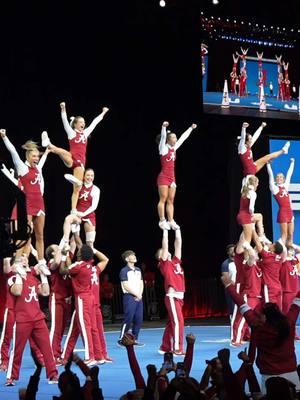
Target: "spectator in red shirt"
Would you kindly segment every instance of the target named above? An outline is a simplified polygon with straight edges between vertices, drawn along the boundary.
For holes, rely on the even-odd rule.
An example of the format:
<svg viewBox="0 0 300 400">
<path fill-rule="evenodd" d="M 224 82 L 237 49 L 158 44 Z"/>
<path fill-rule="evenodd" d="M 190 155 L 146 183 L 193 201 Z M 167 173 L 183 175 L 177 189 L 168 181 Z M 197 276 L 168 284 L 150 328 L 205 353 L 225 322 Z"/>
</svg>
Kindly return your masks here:
<svg viewBox="0 0 300 400">
<path fill-rule="evenodd" d="M 278 376 L 287 379 L 296 385 L 296 389 L 300 390 L 300 384 L 297 372 L 297 365 L 294 341 L 295 324 L 300 310 L 300 290 L 286 315 L 282 314 L 276 303 L 266 303 L 259 309 L 253 310 L 236 291 L 234 286 L 230 280 L 223 277 L 222 280 L 226 289 L 230 294 L 248 323 L 252 329 L 251 341 L 256 344 L 257 350 L 256 363 L 262 376 L 262 381 L 261 388 L 263 393 L 266 393 L 265 384 L 268 378 Z"/>
</svg>

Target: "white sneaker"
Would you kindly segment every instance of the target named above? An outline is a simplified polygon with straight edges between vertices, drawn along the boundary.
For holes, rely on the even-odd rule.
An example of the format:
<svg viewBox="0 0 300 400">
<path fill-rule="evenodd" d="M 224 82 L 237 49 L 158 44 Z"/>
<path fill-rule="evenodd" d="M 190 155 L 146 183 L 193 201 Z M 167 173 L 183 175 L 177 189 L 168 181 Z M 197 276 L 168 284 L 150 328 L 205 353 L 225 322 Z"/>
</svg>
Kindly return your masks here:
<svg viewBox="0 0 300 400">
<path fill-rule="evenodd" d="M 100 360 L 95 360 L 97 364 L 98 365 L 102 365 L 107 361 L 104 359 L 98 359 Z"/>
<path fill-rule="evenodd" d="M 170 226 L 173 230 L 179 230 L 180 228 L 180 227 L 173 219 L 172 221 L 168 221 L 168 222 Z"/>
<path fill-rule="evenodd" d="M 69 174 L 64 174 L 65 179 L 70 182 L 70 183 L 75 184 L 79 186 L 82 186 L 82 181 L 81 181 L 74 176 L 75 175 Z"/>
<path fill-rule="evenodd" d="M 80 231 L 80 225 L 78 224 L 73 223 L 75 224 L 71 224 L 71 232 L 74 233 L 79 233 Z"/>
<path fill-rule="evenodd" d="M 159 227 L 163 230 L 170 230 L 171 228 L 168 222 L 164 219 L 165 220 L 159 221 Z"/>
<path fill-rule="evenodd" d="M 290 145 L 290 141 L 289 141 L 287 142 L 286 142 L 282 149 L 282 150 L 284 154 L 288 154 L 288 152 Z"/>
<path fill-rule="evenodd" d="M 48 138 L 48 133 L 45 131 L 43 131 L 41 135 L 42 148 L 43 147 L 47 147 L 51 144 L 50 141 L 49 136 Z"/>
<path fill-rule="evenodd" d="M 84 360 L 84 362 L 87 366 L 91 367 L 95 365 L 97 365 L 97 361 L 94 359 L 90 359 L 88 360 Z"/>
</svg>

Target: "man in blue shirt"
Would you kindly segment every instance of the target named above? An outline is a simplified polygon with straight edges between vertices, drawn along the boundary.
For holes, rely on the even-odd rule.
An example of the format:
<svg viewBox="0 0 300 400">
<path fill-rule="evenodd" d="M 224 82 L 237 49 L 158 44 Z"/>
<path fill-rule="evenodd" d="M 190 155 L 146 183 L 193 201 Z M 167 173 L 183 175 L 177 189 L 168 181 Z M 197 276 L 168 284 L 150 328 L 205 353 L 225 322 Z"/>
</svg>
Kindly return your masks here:
<svg viewBox="0 0 300 400">
<path fill-rule="evenodd" d="M 223 277 L 229 278 L 234 282 L 235 282 L 236 272 L 236 267 L 234 263 L 234 250 L 235 246 L 234 244 L 231 244 L 227 245 L 226 250 L 228 258 L 222 263 L 221 268 L 221 272 Z M 233 311 L 234 307 L 234 303 L 231 297 L 231 296 L 228 295 L 226 291 L 225 292 L 225 296 L 230 317 L 232 316 Z"/>
<path fill-rule="evenodd" d="M 121 287 L 123 292 L 123 302 L 124 320 L 121 328 L 120 337 L 118 341 L 118 345 L 122 345 L 121 339 L 126 332 L 128 332 L 132 324 L 132 333 L 135 338 L 135 345 L 143 347 L 143 343 L 138 342 L 138 337 L 143 318 L 143 302 L 142 298 L 144 286 L 141 269 L 135 266 L 136 261 L 137 261 L 135 253 L 131 250 L 127 250 L 122 255 L 122 259 L 128 264 L 123 268 L 122 268 L 119 275 L 121 283 Z"/>
</svg>

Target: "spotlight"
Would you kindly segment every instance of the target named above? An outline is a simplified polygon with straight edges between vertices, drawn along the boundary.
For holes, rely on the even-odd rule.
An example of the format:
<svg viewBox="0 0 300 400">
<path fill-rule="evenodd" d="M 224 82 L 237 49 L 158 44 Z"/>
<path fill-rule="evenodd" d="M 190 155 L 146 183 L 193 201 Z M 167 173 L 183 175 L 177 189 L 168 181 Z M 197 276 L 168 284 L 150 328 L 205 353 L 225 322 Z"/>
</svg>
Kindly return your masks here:
<svg viewBox="0 0 300 400">
<path fill-rule="evenodd" d="M 165 0 L 160 0 L 159 4 L 161 8 L 162 7 L 165 7 L 166 5 L 166 4 Z"/>
<path fill-rule="evenodd" d="M 218 5 L 219 4 L 219 0 L 212 0 L 212 4 L 214 5 Z"/>
</svg>

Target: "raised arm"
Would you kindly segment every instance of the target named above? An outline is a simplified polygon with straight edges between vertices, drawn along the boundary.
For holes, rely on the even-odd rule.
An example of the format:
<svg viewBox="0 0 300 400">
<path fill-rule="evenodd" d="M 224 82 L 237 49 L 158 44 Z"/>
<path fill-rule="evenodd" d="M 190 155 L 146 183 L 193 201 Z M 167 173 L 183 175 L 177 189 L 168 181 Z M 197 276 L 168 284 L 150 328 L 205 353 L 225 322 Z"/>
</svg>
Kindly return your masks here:
<svg viewBox="0 0 300 400">
<path fill-rule="evenodd" d="M 270 191 L 271 191 L 273 195 L 275 195 L 279 192 L 279 188 L 278 187 L 275 183 L 273 172 L 271 167 L 270 163 L 267 163 L 267 169 L 269 177 L 269 185 Z"/>
<path fill-rule="evenodd" d="M 249 245 L 247 249 L 248 251 L 249 257 L 247 261 L 247 265 L 252 267 L 253 266 L 256 264 L 256 260 L 257 258 L 256 253 L 252 246 L 250 244 L 250 248 Z"/>
<path fill-rule="evenodd" d="M 296 159 L 292 158 L 291 157 L 290 162 L 291 160 L 289 168 L 287 172 L 285 181 L 284 185 L 287 191 L 289 188 L 289 187 L 292 175 L 294 170 L 295 160 Z"/>
<path fill-rule="evenodd" d="M 39 169 L 41 171 L 46 161 L 47 157 L 50 152 L 50 151 L 47 147 L 46 149 L 39 161 L 37 166 Z"/>
<path fill-rule="evenodd" d="M 97 266 L 100 270 L 102 272 L 106 267 L 109 261 L 108 257 L 105 256 L 105 254 L 95 249 L 94 248 L 94 253 L 96 257 L 99 261 L 97 264 Z"/>
<path fill-rule="evenodd" d="M 169 122 L 165 121 L 164 121 L 162 125 L 160 140 L 159 145 L 159 153 L 160 155 L 164 155 L 168 153 L 168 148 L 166 144 L 167 134 L 167 130 L 165 129 L 169 126 Z"/>
<path fill-rule="evenodd" d="M 164 229 L 163 231 L 162 244 L 162 250 L 161 259 L 164 261 L 166 261 L 168 257 L 169 252 L 168 247 L 168 230 Z"/>
<path fill-rule="evenodd" d="M 267 123 L 263 122 L 260 127 L 256 130 L 252 138 L 252 142 L 251 147 L 252 147 L 259 137 L 263 129 L 266 125 L 266 124 Z"/>
<path fill-rule="evenodd" d="M 258 253 L 261 253 L 262 249 L 263 251 L 263 246 L 259 239 L 258 234 L 257 236 L 256 230 L 253 230 L 253 232 L 252 237 L 255 244 L 256 249 Z"/>
<path fill-rule="evenodd" d="M 245 145 L 246 137 L 246 128 L 250 125 L 246 122 L 244 122 L 242 126 L 241 134 L 239 143 L 238 148 L 238 153 L 240 154 L 244 154 L 247 150 L 246 143 Z"/>
<path fill-rule="evenodd" d="M 71 127 L 67 117 L 66 108 L 66 106 L 64 102 L 63 102 L 61 103 L 60 104 L 61 112 L 61 116 L 64 128 L 67 134 L 69 140 L 73 139 L 76 135 L 73 128 Z"/>
<path fill-rule="evenodd" d="M 136 389 L 145 389 L 146 387 L 144 379 L 142 375 L 140 367 L 135 354 L 134 347 L 135 340 L 132 334 L 128 333 L 123 334 L 122 342 L 125 347 L 126 347 L 128 358 L 130 368 L 132 372 L 133 377 L 135 381 Z"/>
<path fill-rule="evenodd" d="M 24 176 L 28 171 L 29 170 L 27 165 L 22 161 L 17 152 L 15 146 L 11 143 L 6 134 L 6 130 L 1 128 L 0 133 L 0 134 L 7 149 L 10 153 L 13 160 L 14 165 L 17 172 L 18 176 Z"/>
<path fill-rule="evenodd" d="M 190 135 L 193 130 L 197 128 L 197 126 L 196 124 L 192 124 L 192 126 L 185 131 L 180 137 L 176 143 L 174 147 L 176 151 L 183 143 Z"/>
<path fill-rule="evenodd" d="M 85 136 L 88 137 L 99 123 L 102 121 L 105 115 L 109 110 L 109 108 L 105 107 L 103 107 L 102 112 L 101 114 L 97 116 L 87 128 L 85 128 L 84 133 L 85 131 Z"/>
<path fill-rule="evenodd" d="M 2 164 L 1 170 L 4 175 L 15 185 L 18 186 L 18 181 L 14 176 L 14 171 L 12 170 L 13 171 L 8 170 L 8 168 L 4 165 L 6 164 Z"/>
<path fill-rule="evenodd" d="M 233 62 L 236 64 L 237 63 L 239 59 L 239 57 L 238 53 L 236 58 L 234 53 L 232 54 L 233 60 Z"/>
<path fill-rule="evenodd" d="M 41 280 L 41 284 L 38 287 L 38 294 L 45 297 L 50 295 L 50 288 L 49 283 L 47 277 L 44 273 L 40 272 L 39 275 Z"/>
<path fill-rule="evenodd" d="M 174 255 L 180 260 L 181 260 L 182 252 L 182 240 L 181 231 L 182 230 L 178 229 L 176 230 L 175 231 L 174 251 Z"/>
<path fill-rule="evenodd" d="M 256 199 L 257 196 L 255 191 L 254 190 L 250 190 L 249 193 L 250 196 L 249 209 L 250 214 L 253 214 L 254 212 L 255 203 Z"/>
<path fill-rule="evenodd" d="M 89 214 L 95 211 L 98 205 L 100 197 L 100 190 L 98 187 L 94 186 L 91 192 L 92 198 L 92 203 L 91 205 L 86 211 L 82 212 L 77 212 L 77 216 L 80 217 L 84 217 Z"/>
</svg>

